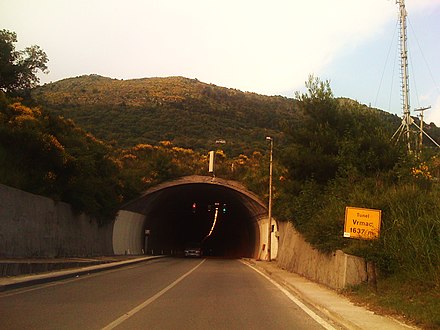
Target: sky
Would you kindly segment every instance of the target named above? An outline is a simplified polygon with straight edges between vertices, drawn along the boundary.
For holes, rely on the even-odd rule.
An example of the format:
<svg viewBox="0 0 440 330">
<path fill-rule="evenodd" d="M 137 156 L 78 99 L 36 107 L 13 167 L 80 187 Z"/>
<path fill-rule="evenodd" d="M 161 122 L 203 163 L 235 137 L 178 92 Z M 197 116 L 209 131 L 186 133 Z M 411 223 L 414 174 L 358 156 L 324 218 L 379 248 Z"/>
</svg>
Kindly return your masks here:
<svg viewBox="0 0 440 330">
<path fill-rule="evenodd" d="M 62 79 L 90 74 L 120 79 L 129 79 L 153 77 L 182 76 L 225 87 L 268 95 L 281 95 L 292 98 L 295 92 L 305 93 L 305 82 L 311 74 L 322 80 L 329 80 L 335 97 L 346 97 L 401 116 L 398 34 L 398 6 L 395 0 L 152 0 L 0 0 L 0 29 L 17 32 L 18 42 L 15 47 L 19 50 L 31 45 L 39 45 L 49 56 L 49 75 L 40 75 L 42 83 L 54 82 Z M 410 104 L 412 109 L 431 106 L 430 110 L 425 112 L 425 121 L 440 124 L 440 0 L 405 0 L 408 17 L 408 28 Z"/>
</svg>

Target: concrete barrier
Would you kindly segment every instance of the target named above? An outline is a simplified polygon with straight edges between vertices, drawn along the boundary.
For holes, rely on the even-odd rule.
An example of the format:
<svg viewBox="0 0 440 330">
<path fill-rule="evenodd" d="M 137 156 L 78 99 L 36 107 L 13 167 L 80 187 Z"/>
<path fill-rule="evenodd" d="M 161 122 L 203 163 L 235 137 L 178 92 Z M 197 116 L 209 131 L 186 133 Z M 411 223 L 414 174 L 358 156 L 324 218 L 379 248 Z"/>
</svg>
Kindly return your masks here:
<svg viewBox="0 0 440 330">
<path fill-rule="evenodd" d="M 70 205 L 62 202 L 55 202 L 48 198 L 32 194 L 0 184 L 0 257 L 12 258 L 39 257 L 86 256 L 108 255 L 112 254 L 112 224 L 104 226 L 99 226 L 96 220 L 83 214 L 75 215 Z"/>
</svg>

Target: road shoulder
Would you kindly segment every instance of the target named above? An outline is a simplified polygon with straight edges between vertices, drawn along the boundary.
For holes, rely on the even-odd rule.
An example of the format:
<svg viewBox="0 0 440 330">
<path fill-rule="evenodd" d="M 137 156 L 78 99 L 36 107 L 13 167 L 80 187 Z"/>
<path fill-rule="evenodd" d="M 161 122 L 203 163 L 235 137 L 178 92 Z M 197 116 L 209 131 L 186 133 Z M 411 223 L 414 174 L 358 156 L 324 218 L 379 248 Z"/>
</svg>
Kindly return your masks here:
<svg viewBox="0 0 440 330">
<path fill-rule="evenodd" d="M 346 297 L 329 288 L 311 281 L 299 275 L 289 272 L 278 267 L 275 261 L 271 262 L 246 259 L 245 262 L 263 272 L 295 295 L 306 304 L 315 308 L 336 323 L 347 329 L 369 329 L 374 330 L 379 329 L 400 330 L 417 329 L 416 327 L 405 324 L 394 318 L 387 316 L 379 315 L 361 306 L 357 306 Z"/>
</svg>

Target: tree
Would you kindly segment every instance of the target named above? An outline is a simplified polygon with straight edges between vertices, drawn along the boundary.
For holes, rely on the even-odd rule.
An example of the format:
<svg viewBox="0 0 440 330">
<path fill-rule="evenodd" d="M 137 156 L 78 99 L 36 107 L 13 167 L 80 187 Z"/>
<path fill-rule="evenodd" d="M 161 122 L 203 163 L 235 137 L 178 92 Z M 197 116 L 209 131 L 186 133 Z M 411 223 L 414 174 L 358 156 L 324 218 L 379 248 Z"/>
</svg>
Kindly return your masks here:
<svg viewBox="0 0 440 330">
<path fill-rule="evenodd" d="M 287 141 L 284 150 L 282 160 L 284 165 L 288 169 L 290 176 L 296 180 L 307 181 L 313 179 L 320 183 L 325 183 L 335 177 L 338 166 L 338 149 L 337 145 L 340 127 L 337 102 L 334 98 L 328 81 L 324 82 L 311 75 L 306 83 L 308 94 L 296 93 L 297 104 L 296 109 L 299 113 L 302 120 L 294 122 L 286 122 L 285 132 Z"/>
<path fill-rule="evenodd" d="M 0 31 L 0 90 L 7 93 L 14 93 L 35 87 L 39 82 L 38 72 L 48 73 L 47 66 L 48 58 L 46 54 L 39 46 L 35 45 L 26 48 L 22 51 L 17 51 L 14 44 L 17 42 L 17 34 L 4 29 Z"/>
<path fill-rule="evenodd" d="M 320 184 L 326 184 L 337 177 L 357 174 L 361 176 L 373 176 L 379 172 L 386 172 L 392 170 L 400 158 L 400 150 L 390 143 L 389 137 L 393 129 L 385 122 L 383 113 L 352 101 L 334 98 L 328 81 L 323 82 L 311 75 L 306 85 L 308 90 L 307 94 L 296 93 L 297 102 L 297 109 L 303 117 L 303 121 L 290 123 L 286 128 L 286 135 L 287 143 L 285 144 L 283 162 L 288 169 L 291 177 L 298 181 L 305 181 L 313 180 Z"/>
</svg>

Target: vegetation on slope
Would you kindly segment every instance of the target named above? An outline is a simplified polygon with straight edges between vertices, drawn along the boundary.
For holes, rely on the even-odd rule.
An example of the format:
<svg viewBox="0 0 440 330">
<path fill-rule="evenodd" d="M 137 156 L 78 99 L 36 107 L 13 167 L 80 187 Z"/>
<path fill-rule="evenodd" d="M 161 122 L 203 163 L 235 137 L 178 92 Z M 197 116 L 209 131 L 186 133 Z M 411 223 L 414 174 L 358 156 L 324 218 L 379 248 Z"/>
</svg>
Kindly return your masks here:
<svg viewBox="0 0 440 330">
<path fill-rule="evenodd" d="M 101 220 L 111 218 L 122 198 L 122 188 L 119 178 L 119 167 L 111 156 L 109 147 L 75 126 L 74 122 L 64 120 L 54 117 L 37 107 L 30 108 L 17 101 L 11 102 L 3 97 L 0 107 L 0 182 L 23 190 L 71 203 L 77 211 L 85 211 Z"/>
<path fill-rule="evenodd" d="M 344 248 L 375 261 L 383 273 L 408 270 L 412 273 L 429 275 L 430 279 L 440 284 L 439 272 L 440 258 L 440 215 L 436 200 L 439 196 L 440 188 L 433 175 L 440 172 L 440 160 L 427 149 L 422 156 L 425 160 L 407 154 L 405 149 L 390 143 L 389 137 L 394 127 L 383 125 L 378 113 L 366 108 L 347 108 L 333 98 L 329 85 L 312 79 L 308 82 L 309 94 L 298 96 L 306 118 L 301 127 L 286 129 L 286 147 L 283 151 L 282 163 L 286 169 L 283 186 L 283 196 L 289 196 L 290 203 L 279 203 L 284 208 L 280 214 L 293 221 L 295 225 L 313 245 L 323 251 L 333 251 L 338 248 Z M 380 240 L 369 242 L 351 241 L 343 238 L 342 233 L 345 206 L 353 206 L 383 210 L 382 231 Z"/>
<path fill-rule="evenodd" d="M 341 103 L 334 99 L 328 84 L 311 78 L 307 85 L 309 92 L 304 95 L 297 95 L 298 103 L 304 114 L 304 121 L 299 125 L 291 125 L 285 129 L 286 140 L 280 163 L 285 167 L 283 181 L 277 183 L 279 189 L 275 212 L 279 218 L 289 219 L 310 243 L 322 252 L 331 252 L 338 249 L 363 257 L 375 263 L 381 282 L 376 286 L 383 292 L 373 291 L 371 300 L 387 308 L 391 306 L 428 327 L 440 327 L 440 210 L 438 203 L 440 192 L 438 181 L 440 170 L 440 159 L 435 155 L 439 152 L 425 148 L 424 153 L 417 158 L 413 154 L 408 156 L 405 147 L 391 144 L 389 139 L 397 123 L 384 124 L 378 113 L 367 108 Z M 382 225 L 379 239 L 370 241 L 354 240 L 343 237 L 344 212 L 346 206 L 351 206 L 382 210 Z M 401 303 L 396 305 L 395 282 L 406 282 L 404 288 L 414 288 L 403 295 Z M 428 308 L 413 308 L 414 301 L 428 301 L 433 304 Z"/>
<path fill-rule="evenodd" d="M 165 181 L 186 175 L 207 174 L 208 161 L 207 156 L 188 149 L 175 146 L 169 141 L 162 141 L 157 145 L 141 144 L 125 149 L 116 149 L 78 128 L 74 122 L 53 115 L 42 108 L 26 106 L 17 100 L 0 93 L 0 183 L 69 203 L 79 212 L 85 212 L 97 218 L 102 222 L 111 221 L 115 212 L 121 204 L 137 196 L 150 187 Z M 238 180 L 244 178 L 255 191 L 264 194 L 266 189 L 265 180 L 265 170 L 261 166 L 263 158 L 261 153 L 255 152 L 250 156 L 240 155 L 234 158 L 227 158 L 223 150 L 216 150 L 216 175 Z"/>
<path fill-rule="evenodd" d="M 132 80 L 117 80 L 94 75 L 67 79 L 40 87 L 34 90 L 32 94 L 35 99 L 53 113 L 72 119 L 82 127 L 101 139 L 119 147 L 130 147 L 141 143 L 156 144 L 166 139 L 176 145 L 198 151 L 211 149 L 219 139 L 229 142 L 224 147 L 227 154 L 251 153 L 255 150 L 261 150 L 265 145 L 265 135 L 280 135 L 281 122 L 292 115 L 293 101 L 283 97 L 271 97 L 238 91 L 200 82 L 198 80 L 179 77 L 136 79 Z"/>
</svg>

